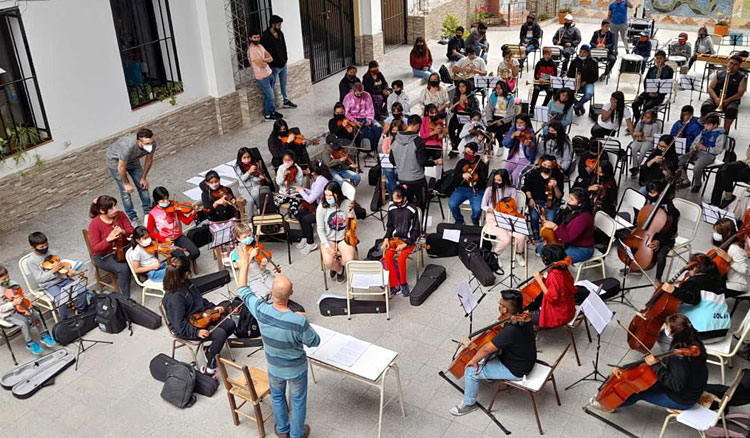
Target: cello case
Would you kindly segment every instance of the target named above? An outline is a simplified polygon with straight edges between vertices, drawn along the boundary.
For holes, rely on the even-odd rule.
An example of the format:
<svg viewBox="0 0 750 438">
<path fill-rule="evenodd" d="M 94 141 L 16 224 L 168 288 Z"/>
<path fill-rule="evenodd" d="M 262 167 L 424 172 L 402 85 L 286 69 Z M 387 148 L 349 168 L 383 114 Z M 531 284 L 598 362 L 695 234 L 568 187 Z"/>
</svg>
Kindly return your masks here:
<svg viewBox="0 0 750 438">
<path fill-rule="evenodd" d="M 63 349 L 59 349 L 35 360 L 19 366 L 9 371 L 0 378 L 0 384 L 3 388 L 11 390 L 14 397 L 21 399 L 25 399 L 30 397 L 43 387 L 54 384 L 54 377 L 59 374 L 75 362 L 75 357 L 68 354 L 67 350 Z"/>
</svg>

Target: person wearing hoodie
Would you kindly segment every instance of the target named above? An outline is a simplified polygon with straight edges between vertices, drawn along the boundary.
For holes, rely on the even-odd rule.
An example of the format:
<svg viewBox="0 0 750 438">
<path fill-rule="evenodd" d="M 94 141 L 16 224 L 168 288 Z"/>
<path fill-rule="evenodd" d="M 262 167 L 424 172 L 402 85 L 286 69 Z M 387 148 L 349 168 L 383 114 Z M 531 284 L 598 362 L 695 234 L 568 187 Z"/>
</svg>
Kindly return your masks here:
<svg viewBox="0 0 750 438">
<path fill-rule="evenodd" d="M 382 133 L 382 126 L 375 120 L 376 116 L 373 97 L 366 91 L 364 91 L 364 87 L 362 83 L 355 83 L 352 88 L 352 91 L 345 96 L 342 103 L 344 107 L 346 118 L 353 120 L 361 124 L 361 134 L 369 140 L 372 151 L 376 153 L 379 140 Z"/>
<path fill-rule="evenodd" d="M 584 104 L 594 97 L 595 84 L 599 78 L 599 69 L 597 61 L 590 57 L 590 46 L 585 44 L 580 47 L 579 54 L 570 64 L 570 69 L 567 70 L 567 77 L 575 79 L 578 74 L 579 78 L 578 89 L 573 91 L 583 92 L 583 96 L 575 103 L 574 110 L 577 116 L 585 114 Z"/>
<path fill-rule="evenodd" d="M 390 296 L 401 292 L 404 297 L 408 297 L 410 293 L 407 281 L 407 271 L 406 263 L 409 255 L 415 249 L 415 243 L 421 233 L 417 208 L 409 203 L 407 197 L 407 191 L 401 186 L 396 186 L 392 193 L 392 202 L 388 209 L 386 231 L 381 248 L 384 258 L 385 267 L 389 274 Z"/>
<path fill-rule="evenodd" d="M 344 99 L 352 90 L 354 83 L 361 83 L 360 79 L 357 76 L 357 66 L 349 65 L 346 70 L 345 75 L 340 81 L 338 86 L 339 88 L 339 103 L 343 103 Z"/>
<path fill-rule="evenodd" d="M 694 108 L 690 105 L 684 105 L 681 110 L 680 119 L 673 124 L 670 133 L 672 136 L 685 139 L 686 147 L 690 147 L 703 130 L 703 125 L 698 118 L 694 116 Z"/>
<path fill-rule="evenodd" d="M 526 22 L 520 27 L 519 40 L 520 38 L 519 45 L 525 49 L 525 57 L 522 57 L 519 61 L 522 68 L 524 63 L 529 55 L 540 47 L 540 42 L 542 38 L 542 33 L 541 28 L 537 22 L 534 14 L 529 14 L 526 18 Z"/>
<path fill-rule="evenodd" d="M 542 51 L 542 58 L 537 63 L 534 69 L 534 80 L 533 91 L 529 111 L 530 114 L 534 114 L 534 109 L 540 92 L 545 91 L 545 98 L 542 105 L 546 107 L 553 96 L 553 90 L 550 81 L 552 76 L 557 76 L 557 66 L 555 62 L 551 57 L 551 50 L 546 47 Z M 536 81 L 540 81 L 542 83 L 536 83 Z"/>
<path fill-rule="evenodd" d="M 688 71 L 692 66 L 697 59 L 698 54 L 712 54 L 716 53 L 713 43 L 712 38 L 708 34 L 706 26 L 701 26 L 698 31 L 698 36 L 696 40 L 693 53 L 689 60 L 688 67 Z"/>
<path fill-rule="evenodd" d="M 590 43 L 591 47 L 599 49 L 607 49 L 607 65 L 604 73 L 601 77 L 608 76 L 617 59 L 617 52 L 614 34 L 610 30 L 610 20 L 603 20 L 601 23 L 601 28 L 593 33 Z"/>
<path fill-rule="evenodd" d="M 424 173 L 424 168 L 429 166 L 442 165 L 443 161 L 441 158 L 434 160 L 429 158 L 423 139 L 419 135 L 423 118 L 417 115 L 411 115 L 408 119 L 408 123 L 404 131 L 397 133 L 391 147 L 391 151 L 389 155 L 391 163 L 395 165 L 400 182 L 405 188 L 405 195 L 409 201 L 415 198 L 420 208 L 424 208 L 426 184 Z"/>
<path fill-rule="evenodd" d="M 577 47 L 581 42 L 581 36 L 580 31 L 576 28 L 571 14 L 567 14 L 564 18 L 564 25 L 558 29 L 553 36 L 553 44 L 561 47 L 562 55 L 564 59 L 562 65 L 561 72 L 567 71 L 569 60 L 577 51 Z"/>
</svg>

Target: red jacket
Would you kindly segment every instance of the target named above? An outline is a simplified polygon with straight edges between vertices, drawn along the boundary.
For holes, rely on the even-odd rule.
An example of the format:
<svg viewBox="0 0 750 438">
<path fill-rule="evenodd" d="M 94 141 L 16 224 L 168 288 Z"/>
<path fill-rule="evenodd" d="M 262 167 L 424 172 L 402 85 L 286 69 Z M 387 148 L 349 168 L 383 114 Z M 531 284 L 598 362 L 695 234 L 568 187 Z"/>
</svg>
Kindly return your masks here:
<svg viewBox="0 0 750 438">
<path fill-rule="evenodd" d="M 540 311 L 540 317 L 539 328 L 552 328 L 559 327 L 566 324 L 571 321 L 575 313 L 575 303 L 574 296 L 577 291 L 573 277 L 567 268 L 552 268 L 544 281 L 546 287 L 548 291 L 544 294 Z"/>
<path fill-rule="evenodd" d="M 422 70 L 425 67 L 431 67 L 433 63 L 433 60 L 430 52 L 428 48 L 425 48 L 425 54 L 421 57 L 417 56 L 414 50 L 411 51 L 410 56 L 410 63 L 411 67 L 418 70 Z"/>
</svg>

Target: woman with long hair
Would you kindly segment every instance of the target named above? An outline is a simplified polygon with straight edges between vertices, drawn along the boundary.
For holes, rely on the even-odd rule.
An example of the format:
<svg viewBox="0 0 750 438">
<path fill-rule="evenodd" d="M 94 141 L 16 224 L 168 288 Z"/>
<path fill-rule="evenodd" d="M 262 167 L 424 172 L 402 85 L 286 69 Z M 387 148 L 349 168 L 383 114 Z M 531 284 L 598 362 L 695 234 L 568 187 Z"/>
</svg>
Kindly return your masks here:
<svg viewBox="0 0 750 438">
<path fill-rule="evenodd" d="M 618 188 L 612 164 L 608 161 L 600 161 L 597 167 L 597 182 L 588 187 L 588 191 L 591 196 L 595 212 L 599 210 L 603 211 L 613 218 L 615 217 L 617 208 Z"/>
<path fill-rule="evenodd" d="M 515 118 L 515 122 L 503 139 L 502 146 L 508 149 L 507 161 L 504 167 L 510 174 L 514 185 L 519 186 L 521 172 L 534 162 L 537 155 L 537 148 L 535 134 L 530 118 L 527 114 L 522 114 Z"/>
<path fill-rule="evenodd" d="M 433 61 L 431 53 L 423 37 L 416 37 L 413 47 L 410 53 L 410 64 L 414 76 L 423 79 L 428 80 L 431 74 L 435 72 L 432 67 Z"/>
<path fill-rule="evenodd" d="M 732 260 L 729 271 L 726 276 L 726 285 L 724 291 L 725 297 L 734 297 L 748 293 L 748 277 L 750 276 L 748 259 L 750 258 L 750 236 L 745 235 L 734 240 L 729 246 L 726 251 Z M 733 220 L 728 218 L 720 218 L 713 226 L 712 240 L 715 246 L 721 246 L 734 237 L 737 232 L 737 229 Z"/>
<path fill-rule="evenodd" d="M 283 158 L 283 154 L 288 151 L 294 151 L 299 165 L 306 169 L 309 164 L 310 160 L 307 150 L 308 142 L 301 133 L 300 129 L 296 127 L 290 128 L 285 120 L 279 118 L 274 124 L 268 139 L 268 146 L 272 156 L 272 166 L 276 169 L 280 166 Z"/>
<path fill-rule="evenodd" d="M 250 148 L 244 147 L 240 147 L 237 153 L 236 161 L 233 167 L 238 178 L 238 192 L 246 201 L 246 212 L 248 219 L 254 216 L 256 209 L 261 207 L 262 194 L 272 193 L 267 175 L 262 160 L 253 161 Z"/>
<path fill-rule="evenodd" d="M 131 272 L 126 262 L 117 260 L 116 255 L 113 249 L 115 242 L 122 238 L 129 239 L 133 232 L 133 226 L 125 213 L 117 209 L 117 200 L 109 195 L 101 195 L 93 200 L 89 210 L 90 223 L 88 229 L 88 236 L 94 263 L 98 268 L 117 275 L 120 292 L 125 297 L 130 297 Z M 127 246 L 124 246 L 123 251 L 127 251 Z"/>
<path fill-rule="evenodd" d="M 507 133 L 511 126 L 515 113 L 515 108 L 514 106 L 515 98 L 504 81 L 498 81 L 488 99 L 484 110 L 487 123 L 487 130 L 495 135 L 495 139 L 501 139 Z"/>
<path fill-rule="evenodd" d="M 557 120 L 553 120 L 546 126 L 547 130 L 542 138 L 542 140 L 538 146 L 538 150 L 537 154 L 540 156 L 549 154 L 555 156 L 564 174 L 569 175 L 573 169 L 573 151 L 572 144 L 561 122 Z"/>
<path fill-rule="evenodd" d="M 317 230 L 320 241 L 324 266 L 329 269 L 331 278 L 336 278 L 338 282 L 347 281 L 343 270 L 347 263 L 355 258 L 355 247 L 346 242 L 345 236 L 348 229 L 347 224 L 349 218 L 354 218 L 354 213 L 351 207 L 351 201 L 344 196 L 340 185 L 333 180 L 325 188 L 324 201 L 319 204 L 316 212 L 317 220 Z"/>
<path fill-rule="evenodd" d="M 470 87 L 466 81 L 462 80 L 457 82 L 456 93 L 453 100 L 452 115 L 448 125 L 449 136 L 451 143 L 451 149 L 449 153 L 450 158 L 458 155 L 460 139 L 459 135 L 463 129 L 464 124 L 459 121 L 459 117 L 471 116 L 472 113 L 479 110 L 479 104 L 477 98 L 470 93 Z"/>
<path fill-rule="evenodd" d="M 183 233 L 181 224 L 188 225 L 195 220 L 196 212 L 202 209 L 201 204 L 195 204 L 192 209 L 188 212 L 181 211 L 177 209 L 170 210 L 172 203 L 169 192 L 166 188 L 159 186 L 154 189 L 152 193 L 152 197 L 154 204 L 146 219 L 146 226 L 152 238 L 160 243 L 170 242 L 176 246 L 185 249 L 192 261 L 196 259 L 200 256 L 200 251 L 193 241 L 186 237 Z"/>
<path fill-rule="evenodd" d="M 646 187 L 650 182 L 672 177 L 677 171 L 679 167 L 679 161 L 674 142 L 674 137 L 668 134 L 665 134 L 660 137 L 656 147 L 651 152 L 644 163 L 640 167 L 638 184 L 639 183 L 641 193 L 646 194 Z"/>
<path fill-rule="evenodd" d="M 295 189 L 302 199 L 302 204 L 305 208 L 297 208 L 295 216 L 299 221 L 303 237 L 296 247 L 304 255 L 308 254 L 313 250 L 317 248 L 314 238 L 314 230 L 313 226 L 316 222 L 316 215 L 314 212 L 323 199 L 324 195 L 324 189 L 333 178 L 331 173 L 326 165 L 321 161 L 313 161 L 309 168 L 310 176 L 313 181 L 310 188 L 296 187 Z"/>
<path fill-rule="evenodd" d="M 632 120 L 632 114 L 630 108 L 625 105 L 625 101 L 624 94 L 620 91 L 616 91 L 611 94 L 609 102 L 605 103 L 602 108 L 602 113 L 600 114 L 596 124 L 591 129 L 591 135 L 592 139 L 597 138 L 603 138 L 609 136 L 616 136 L 624 120 L 627 127 L 627 133 L 632 135 L 634 128 Z"/>
<path fill-rule="evenodd" d="M 566 254 L 576 263 L 588 260 L 594 254 L 594 221 L 590 197 L 586 190 L 581 188 L 573 188 L 568 197 L 566 208 L 560 210 L 554 221 L 545 220 L 542 228 L 548 228 L 554 231 L 556 238 L 563 242 Z M 541 255 L 544 244 L 543 240 L 537 244 L 537 252 Z"/>
<path fill-rule="evenodd" d="M 511 244 L 511 240 L 514 240 L 515 246 L 515 250 L 514 255 L 518 264 L 522 267 L 526 265 L 523 254 L 526 243 L 526 236 L 519 233 L 512 233 L 498 226 L 494 212 L 516 215 L 516 216 L 523 217 L 517 210 L 512 208 L 513 204 L 517 205 L 516 190 L 513 186 L 507 169 L 497 169 L 491 174 L 481 202 L 481 209 L 486 212 L 486 219 L 485 228 L 489 234 L 496 236 L 497 240 L 492 251 L 499 255 Z"/>
<path fill-rule="evenodd" d="M 567 131 L 572 123 L 573 120 L 575 100 L 573 91 L 568 88 L 561 88 L 554 93 L 554 97 L 547 105 L 549 122 L 558 121 L 562 124 L 563 130 Z M 547 131 L 549 124 L 548 124 L 543 127 L 543 133 Z"/>
<path fill-rule="evenodd" d="M 392 145 L 398 132 L 405 131 L 406 125 L 403 119 L 395 119 L 389 126 L 385 137 L 381 143 L 381 153 L 390 155 L 392 149 Z M 398 176 L 395 166 L 390 167 L 383 167 L 382 171 L 386 178 L 386 191 L 389 198 L 397 182 Z"/>
<path fill-rule="evenodd" d="M 419 114 L 423 113 L 425 108 L 430 104 L 434 104 L 437 108 L 439 113 L 445 116 L 445 113 L 450 104 L 450 98 L 448 92 L 442 84 L 438 73 L 431 73 L 428 78 L 426 87 L 423 89 L 413 107 L 411 113 L 414 114 Z"/>
</svg>

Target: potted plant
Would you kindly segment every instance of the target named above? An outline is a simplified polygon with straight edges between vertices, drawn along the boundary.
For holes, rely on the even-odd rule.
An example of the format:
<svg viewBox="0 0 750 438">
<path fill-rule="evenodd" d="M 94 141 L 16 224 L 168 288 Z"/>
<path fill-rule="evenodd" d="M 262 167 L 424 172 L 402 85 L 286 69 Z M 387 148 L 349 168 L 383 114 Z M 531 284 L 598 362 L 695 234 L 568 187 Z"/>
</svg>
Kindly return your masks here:
<svg viewBox="0 0 750 438">
<path fill-rule="evenodd" d="M 730 22 L 729 19 L 722 17 L 723 13 L 719 12 L 717 14 L 717 21 L 714 27 L 714 33 L 721 36 L 728 36 Z"/>
<path fill-rule="evenodd" d="M 563 7 L 565 8 L 560 8 L 558 11 L 558 16 L 559 24 L 564 24 L 564 19 L 566 15 L 572 12 L 572 9 L 569 7 Z"/>
</svg>

